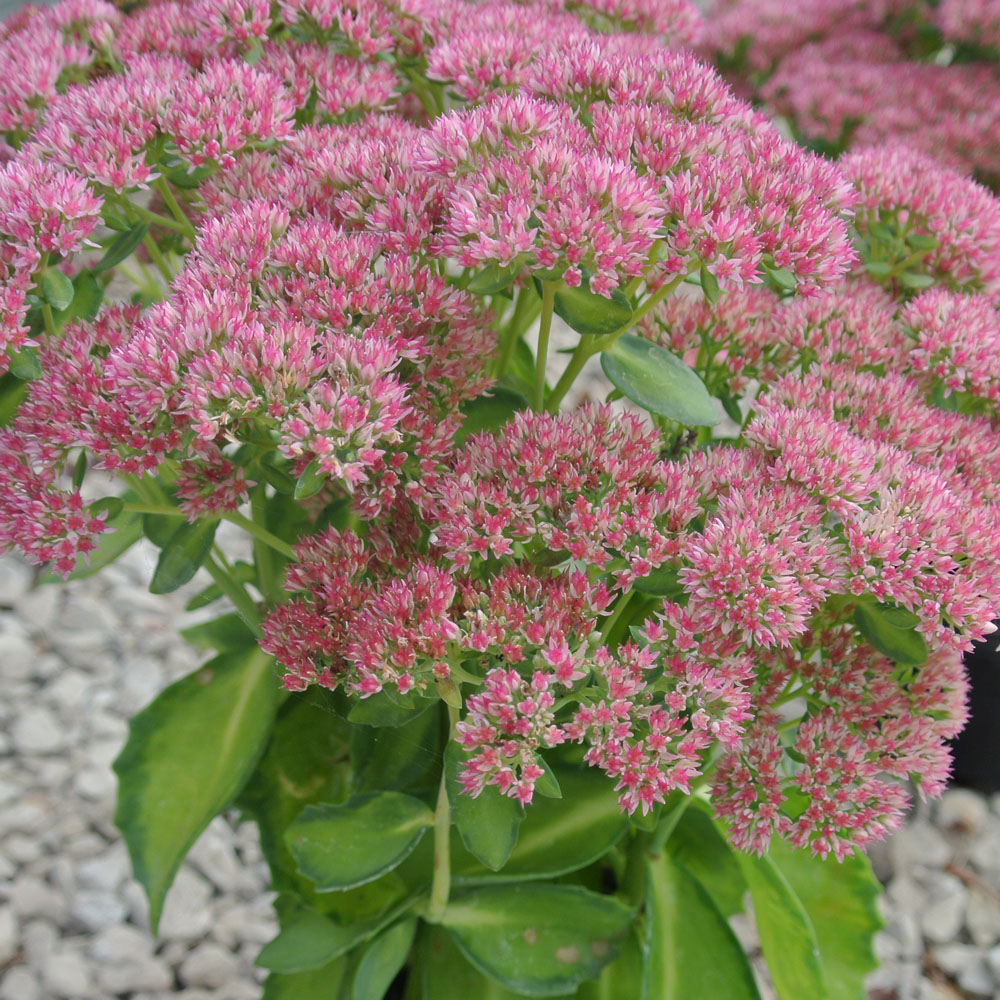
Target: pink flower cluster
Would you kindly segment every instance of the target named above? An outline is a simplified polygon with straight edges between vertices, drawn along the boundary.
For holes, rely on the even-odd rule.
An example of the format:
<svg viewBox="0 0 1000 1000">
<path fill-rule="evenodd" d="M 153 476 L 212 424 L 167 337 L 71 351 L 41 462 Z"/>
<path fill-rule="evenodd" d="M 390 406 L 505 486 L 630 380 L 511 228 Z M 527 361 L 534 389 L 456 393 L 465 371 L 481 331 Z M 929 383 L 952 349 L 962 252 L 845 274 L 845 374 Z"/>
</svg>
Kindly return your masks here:
<svg viewBox="0 0 1000 1000">
<path fill-rule="evenodd" d="M 472 796 L 489 786 L 528 804 L 560 744 L 574 744 L 615 783 L 623 810 L 645 812 L 709 779 L 737 844 L 759 851 L 774 834 L 838 857 L 896 823 L 903 799 L 891 781 L 910 774 L 933 794 L 948 768 L 944 745 L 964 713 L 957 653 L 987 632 L 1000 604 L 1000 448 L 996 443 L 1000 209 L 984 188 L 899 147 L 854 153 L 837 166 L 796 146 L 682 46 L 699 32 L 688 0 L 487 0 L 250 0 L 155 2 L 127 14 L 93 0 L 68 0 L 50 11 L 24 14 L 0 29 L 0 65 L 24 54 L 20 80 L 0 80 L 0 127 L 7 141 L 0 170 L 0 366 L 20 351 L 40 368 L 0 436 L 0 543 L 68 574 L 98 543 L 107 515 L 66 474 L 82 449 L 91 466 L 159 491 L 191 521 L 231 517 L 247 500 L 296 504 L 303 518 L 284 577 L 285 594 L 264 611 L 262 647 L 281 664 L 290 691 L 316 684 L 400 708 L 463 697 L 455 738 L 466 752 L 461 781 Z M 738 441 L 685 450 L 692 436 L 603 405 L 560 414 L 520 411 L 491 432 L 465 434 L 506 359 L 498 338 L 538 307 L 533 280 L 614 299 L 644 316 L 639 332 L 683 355 L 724 403 L 752 408 Z M 928 661 L 901 671 L 847 621 L 861 604 L 913 620 Z M 821 34 L 872 10 L 816 2 L 803 20 Z M 773 16 L 766 64 L 804 39 Z M 690 277 L 710 296 L 651 300 Z M 133 301 L 94 303 L 113 294 L 105 249 Z M 53 311 L 74 277 L 91 298 Z"/>
<path fill-rule="evenodd" d="M 860 0 L 850 3 L 815 0 L 799 5 L 793 19 L 774 0 L 718 0 L 707 13 L 703 44 L 740 88 L 756 95 L 789 120 L 802 139 L 833 150 L 903 143 L 965 173 L 974 173 L 996 185 L 1000 127 L 1000 77 L 995 63 L 1000 56 L 1000 9 L 995 0 L 947 0 L 939 5 L 906 0 Z"/>
</svg>

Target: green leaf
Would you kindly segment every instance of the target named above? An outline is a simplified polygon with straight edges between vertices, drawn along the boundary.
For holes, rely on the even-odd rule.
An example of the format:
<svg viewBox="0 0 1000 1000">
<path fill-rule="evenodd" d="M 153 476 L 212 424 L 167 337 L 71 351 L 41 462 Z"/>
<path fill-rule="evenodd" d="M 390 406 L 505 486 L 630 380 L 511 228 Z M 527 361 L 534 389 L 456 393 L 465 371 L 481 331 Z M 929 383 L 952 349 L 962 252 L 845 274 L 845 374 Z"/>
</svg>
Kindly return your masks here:
<svg viewBox="0 0 1000 1000">
<path fill-rule="evenodd" d="M 428 827 L 433 826 L 433 813 L 421 800 L 398 792 L 387 791 L 377 795 L 339 805 L 309 805 L 286 832 L 285 839 L 301 873 L 313 882 L 319 891 L 342 890 L 362 885 L 393 869 L 414 849 Z"/>
<path fill-rule="evenodd" d="M 675 356 L 661 347 L 634 335 L 625 334 L 600 355 L 602 367 L 609 381 L 628 398 L 650 412 L 665 416 L 688 426 L 713 426 L 720 421 L 708 390 L 696 373 Z"/>
<path fill-rule="evenodd" d="M 272 452 L 262 457 L 260 461 L 260 468 L 262 476 L 276 490 L 285 494 L 293 495 L 296 485 L 296 481 L 288 471 L 289 463 L 284 457 Z"/>
<path fill-rule="evenodd" d="M 140 222 L 135 224 L 115 238 L 99 261 L 90 269 L 96 273 L 111 269 L 133 254 L 148 232 L 149 227 L 147 222 Z"/>
<path fill-rule="evenodd" d="M 864 264 L 865 268 L 870 275 L 877 278 L 888 278 L 892 273 L 892 267 L 890 263 L 883 261 L 869 261 Z"/>
<path fill-rule="evenodd" d="M 464 418 L 461 426 L 455 435 L 455 443 L 460 446 L 473 434 L 497 430 L 509 421 L 517 412 L 528 408 L 528 402 L 523 395 L 512 390 L 494 385 L 487 394 L 477 397 L 462 404 L 461 408 Z"/>
<path fill-rule="evenodd" d="M 81 449 L 74 466 L 72 478 L 72 485 L 73 489 L 79 491 L 83 484 L 87 470 L 87 458 L 86 451 Z"/>
<path fill-rule="evenodd" d="M 73 279 L 74 293 L 69 307 L 55 316 L 57 326 L 61 327 L 72 320 L 91 320 L 96 316 L 103 301 L 104 292 L 94 276 L 93 272 L 89 270 L 83 270 Z"/>
<path fill-rule="evenodd" d="M 74 289 L 72 282 L 62 271 L 55 267 L 49 267 L 41 274 L 39 282 L 40 291 L 45 300 L 54 310 L 61 311 L 68 308 L 73 299 Z"/>
<path fill-rule="evenodd" d="M 412 945 L 418 921 L 412 917 L 389 928 L 372 941 L 363 954 L 354 979 L 350 1000 L 382 1000 L 393 980 L 405 963 Z"/>
<path fill-rule="evenodd" d="M 214 168 L 210 166 L 202 166 L 190 170 L 183 165 L 165 168 L 160 171 L 173 187 L 184 189 L 196 189 L 206 177 L 210 176 Z"/>
<path fill-rule="evenodd" d="M 150 901 L 150 925 L 155 933 L 166 892 L 186 853 L 212 818 L 231 802 L 253 770 L 266 745 L 276 710 L 278 691 L 272 660 L 257 648 L 222 654 L 162 692 L 150 705 L 131 720 L 129 739 L 113 765 L 120 783 L 115 822 L 126 840 L 136 878 L 143 884 Z"/>
<path fill-rule="evenodd" d="M 905 238 L 906 242 L 916 249 L 928 251 L 935 249 L 939 246 L 939 242 L 938 238 L 927 234 L 915 233 L 906 233 Z"/>
<path fill-rule="evenodd" d="M 585 867 L 604 855 L 621 837 L 628 827 L 628 819 L 621 813 L 613 783 L 602 772 L 584 767 L 557 767 L 555 771 L 565 796 L 562 800 L 539 798 L 525 813 L 514 849 L 502 870 L 494 875 L 485 870 L 463 848 L 457 834 L 453 839 L 453 870 L 458 881 L 495 883 L 553 877 Z"/>
<path fill-rule="evenodd" d="M 270 974 L 265 983 L 262 1000 L 341 1000 L 341 989 L 347 969 L 347 962 L 341 957 L 321 968 L 293 974 Z"/>
<path fill-rule="evenodd" d="M 516 261 L 504 267 L 496 263 L 491 263 L 474 274 L 466 286 L 466 290 L 475 294 L 495 294 L 508 288 L 512 283 L 521 269 L 521 261 Z"/>
<path fill-rule="evenodd" d="M 585 980 L 596 978 L 602 967 L 614 958 L 633 919 L 633 910 L 617 898 L 602 895 L 577 886 L 556 884 L 521 885 L 486 887 L 455 895 L 446 909 L 442 923 L 451 932 L 463 953 L 477 968 L 506 987 L 529 996 L 553 996 L 568 993 Z"/>
<path fill-rule="evenodd" d="M 281 893 L 292 893 L 308 902 L 315 909 L 328 912 L 349 894 L 317 894 L 311 883 L 300 875 L 284 839 L 286 829 L 308 803 L 342 801 L 348 793 L 349 770 L 347 745 L 349 725 L 332 711 L 331 693 L 314 689 L 290 696 L 280 711 L 271 740 L 257 768 L 241 794 L 238 805 L 256 820 L 260 832 L 261 846 L 270 868 L 273 889 Z M 387 896 L 370 905 L 355 903 L 353 919 L 365 919 L 384 910 L 391 900 Z M 380 887 L 376 881 L 363 888 Z"/>
<path fill-rule="evenodd" d="M 807 912 L 814 928 L 828 983 L 830 1000 L 866 1000 L 865 977 L 878 966 L 873 951 L 873 935 L 883 924 L 876 905 L 881 889 L 866 856 L 857 853 L 839 863 L 833 858 L 818 859 L 806 851 L 795 849 L 777 840 L 769 850 L 769 856 Z"/>
<path fill-rule="evenodd" d="M 742 426 L 744 420 L 744 416 L 737 400 L 726 391 L 717 397 L 720 401 L 727 416 L 737 424 Z"/>
<path fill-rule="evenodd" d="M 406 791 L 436 789 L 439 783 L 442 746 L 442 707 L 439 703 L 436 709 L 410 716 L 403 725 L 396 727 L 372 727 L 355 723 L 351 728 L 352 793 L 357 795 L 384 790 Z"/>
<path fill-rule="evenodd" d="M 180 525 L 162 549 L 149 589 L 154 594 L 170 593 L 191 580 L 210 553 L 218 523 L 214 520 L 203 520 L 192 524 L 185 522 Z"/>
<path fill-rule="evenodd" d="M 692 875 L 666 855 L 647 859 L 646 928 L 646 958 L 643 997 L 652 1000 L 663 998 L 724 998 L 728 1000 L 760 1000 L 750 964 L 733 931 L 704 888 Z M 811 994 L 801 993 L 798 1000 L 813 999 Z"/>
<path fill-rule="evenodd" d="M 633 588 L 636 592 L 653 596 L 674 596 L 683 591 L 683 586 L 680 584 L 677 567 L 666 565 L 653 570 L 645 576 L 634 581 Z"/>
<path fill-rule="evenodd" d="M 830 994 L 825 974 L 819 955 L 819 947 L 814 928 L 806 911 L 781 873 L 767 856 L 761 857 L 739 853 L 737 857 L 752 895 L 754 913 L 763 951 L 779 1000 L 829 1000 Z"/>
<path fill-rule="evenodd" d="M 182 518 L 170 515 L 144 513 L 142 517 L 143 532 L 146 538 L 159 549 L 164 548 L 182 523 Z"/>
<path fill-rule="evenodd" d="M 893 605 L 878 604 L 868 601 L 859 601 L 855 606 L 854 621 L 863 637 L 877 650 L 897 663 L 907 666 L 918 666 L 927 661 L 928 653 L 923 636 L 913 628 L 915 616 L 908 618 L 901 616 L 898 612 L 905 611 Z"/>
<path fill-rule="evenodd" d="M 697 880 L 712 899 L 718 910 L 727 918 L 743 910 L 743 900 L 747 885 L 734 850 L 712 820 L 709 807 L 697 801 L 690 803 L 669 839 L 667 850 L 670 857 L 680 864 Z"/>
<path fill-rule="evenodd" d="M 714 305 L 718 302 L 720 291 L 718 281 L 714 274 L 710 271 L 706 265 L 702 264 L 699 276 L 701 286 L 704 294 L 709 304 Z"/>
<path fill-rule="evenodd" d="M 33 381 L 41 377 L 42 369 L 35 350 L 30 347 L 23 347 L 22 349 L 10 356 L 9 365 L 9 371 L 18 379 L 25 381 Z"/>
<path fill-rule="evenodd" d="M 314 459 L 307 466 L 296 482 L 293 494 L 295 500 L 306 499 L 318 493 L 329 481 L 329 476 L 322 469 L 318 459 Z"/>
<path fill-rule="evenodd" d="M 439 699 L 417 695 L 414 691 L 403 696 L 386 688 L 353 704 L 348 713 L 347 719 L 351 722 L 377 727 L 393 727 L 403 725 L 415 718 L 417 714 L 424 712 L 433 705 L 439 703 Z"/>
<path fill-rule="evenodd" d="M 255 964 L 270 971 L 287 974 L 305 971 L 326 965 L 352 948 L 370 933 L 370 925 L 366 923 L 351 924 L 343 926 L 311 909 L 299 909 L 284 923 L 278 935 L 261 950 Z"/>
<path fill-rule="evenodd" d="M 226 614 L 217 618 L 180 630 L 181 637 L 190 644 L 201 649 L 223 651 L 257 646 L 257 639 L 239 615 L 235 612 Z"/>
<path fill-rule="evenodd" d="M 27 386 L 24 380 L 20 378 L 13 372 L 8 372 L 0 376 L 0 428 L 7 427 L 27 393 Z M 40 364 L 37 373 L 41 374 Z"/>
<path fill-rule="evenodd" d="M 562 791 L 558 779 L 550 766 L 541 755 L 535 753 L 535 761 L 542 771 L 535 784 L 535 790 L 539 795 L 547 798 L 562 799 Z"/>
<path fill-rule="evenodd" d="M 603 968 L 598 979 L 582 983 L 575 995 L 578 1000 L 639 1000 L 643 1000 L 643 985 L 645 973 L 645 966 L 648 956 L 639 942 L 634 925 L 631 933 L 627 934 L 617 958 Z"/>
<path fill-rule="evenodd" d="M 422 1000 L 516 1000 L 524 995 L 512 993 L 493 980 L 486 977 L 465 959 L 447 932 L 437 927 L 429 930 L 423 937 L 420 953 Z"/>
<path fill-rule="evenodd" d="M 445 752 L 445 767 L 453 821 L 466 849 L 492 871 L 499 871 L 508 860 L 517 840 L 519 827 L 524 815 L 523 809 L 515 800 L 500 793 L 495 786 L 486 786 L 478 797 L 473 798 L 462 791 L 458 776 L 465 758 L 457 743 L 451 740 Z"/>
<path fill-rule="evenodd" d="M 782 291 L 795 291 L 797 287 L 797 283 L 795 277 L 791 272 L 784 268 L 766 267 L 766 272 L 769 278 L 778 289 Z"/>
<path fill-rule="evenodd" d="M 906 271 L 898 276 L 900 284 L 905 288 L 917 290 L 929 288 L 934 285 L 935 281 L 933 276 L 910 271 Z"/>
<path fill-rule="evenodd" d="M 563 285 L 554 294 L 554 312 L 575 331 L 584 335 L 602 335 L 617 332 L 632 321 L 633 311 L 628 299 L 620 290 L 615 289 L 608 298 L 590 291 L 588 284 L 588 275 L 585 274 L 580 285 L 573 287 Z"/>
</svg>

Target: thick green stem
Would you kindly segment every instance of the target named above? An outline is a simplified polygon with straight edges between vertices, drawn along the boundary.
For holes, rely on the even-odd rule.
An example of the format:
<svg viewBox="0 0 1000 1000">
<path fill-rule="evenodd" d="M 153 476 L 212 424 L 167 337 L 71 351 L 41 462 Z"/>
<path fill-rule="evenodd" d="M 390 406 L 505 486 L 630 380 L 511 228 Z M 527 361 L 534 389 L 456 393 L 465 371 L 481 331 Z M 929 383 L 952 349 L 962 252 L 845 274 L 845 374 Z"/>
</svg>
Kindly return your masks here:
<svg viewBox="0 0 1000 1000">
<path fill-rule="evenodd" d="M 537 316 L 541 305 L 540 301 L 529 289 L 522 289 L 519 294 L 512 314 L 501 334 L 502 348 L 495 367 L 495 376 L 500 379 L 507 373 L 517 342 Z"/>
<path fill-rule="evenodd" d="M 434 830 L 434 866 L 430 896 L 424 918 L 429 923 L 440 923 L 443 919 L 449 898 L 451 884 L 450 847 L 451 808 L 447 792 L 447 779 L 446 772 L 443 768 L 441 778 L 435 813 Z M 449 740 L 453 738 L 458 717 L 458 709 L 449 704 Z"/>
<path fill-rule="evenodd" d="M 204 564 L 205 568 L 222 591 L 232 602 L 241 618 L 258 638 L 261 636 L 260 617 L 256 606 L 251 597 L 241 585 L 234 580 L 215 557 L 209 555 Z"/>
<path fill-rule="evenodd" d="M 584 367 L 589 358 L 609 348 L 626 332 L 653 309 L 687 277 L 687 271 L 678 275 L 651 295 L 634 312 L 629 321 L 613 332 L 603 336 L 582 338 L 579 342 L 566 368 L 549 396 L 548 405 L 549 412 L 556 412 L 563 399 Z"/>
<path fill-rule="evenodd" d="M 254 536 L 254 556 L 259 589 L 267 602 L 277 604 L 280 600 L 281 586 L 273 547 L 260 537 Z M 259 485 L 252 490 L 250 495 L 251 501 L 252 524 L 261 529 L 266 515 L 266 493 L 264 485 Z"/>
<path fill-rule="evenodd" d="M 41 311 L 46 334 L 50 337 L 56 337 L 56 330 L 53 313 L 50 304 L 42 297 Z M 48 267 L 49 257 L 49 252 L 44 252 L 40 258 L 37 273 L 40 281 L 42 275 Z"/>
<path fill-rule="evenodd" d="M 158 245 L 151 235 L 147 234 L 143 239 L 143 243 L 147 250 L 154 265 L 169 287 L 172 282 L 174 277 L 173 273 L 160 250 Z"/>
<path fill-rule="evenodd" d="M 169 217 L 163 216 L 123 198 L 121 200 L 127 215 L 182 233 L 188 236 L 188 229 Z"/>
<path fill-rule="evenodd" d="M 619 599 L 612 612 L 604 622 L 600 632 L 600 637 L 602 642 L 606 642 L 612 630 L 620 619 L 630 603 L 633 591 L 629 591 Z"/>
<path fill-rule="evenodd" d="M 162 197 L 166 205 L 181 231 L 185 233 L 193 243 L 197 236 L 197 232 L 178 202 L 165 178 L 160 176 L 153 184 Z"/>
<path fill-rule="evenodd" d="M 541 318 L 538 337 L 532 405 L 534 410 L 540 412 L 544 409 L 545 394 L 546 367 L 556 287 L 552 282 L 542 281 L 542 292 Z"/>
</svg>

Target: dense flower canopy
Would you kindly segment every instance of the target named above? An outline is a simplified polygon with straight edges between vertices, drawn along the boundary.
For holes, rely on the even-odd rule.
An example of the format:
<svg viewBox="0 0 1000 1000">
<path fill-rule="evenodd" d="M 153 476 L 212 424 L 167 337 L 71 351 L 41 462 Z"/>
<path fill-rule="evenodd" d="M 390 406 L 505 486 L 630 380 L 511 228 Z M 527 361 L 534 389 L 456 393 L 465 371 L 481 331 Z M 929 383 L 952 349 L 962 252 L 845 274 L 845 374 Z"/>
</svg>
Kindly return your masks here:
<svg viewBox="0 0 1000 1000">
<path fill-rule="evenodd" d="M 152 3 L 126 15 L 99 0 L 68 0 L 50 11 L 29 11 L 3 26 L 0 61 L 21 59 L 18 79 L 0 78 L 1 369 L 22 398 L 0 433 L 0 543 L 68 575 L 115 528 L 113 508 L 66 475 L 80 461 L 117 477 L 152 510 L 171 505 L 195 526 L 267 507 L 270 527 L 296 525 L 279 595 L 266 594 L 261 646 L 280 663 L 288 689 L 339 688 L 354 700 L 391 696 L 405 705 L 466 689 L 454 735 L 465 754 L 462 785 L 473 796 L 489 785 L 530 804 L 548 750 L 573 748 L 615 783 L 623 810 L 643 813 L 706 780 L 738 846 L 762 851 L 773 834 L 839 857 L 898 823 L 907 775 L 933 795 L 948 775 L 945 743 L 965 718 L 961 652 L 989 631 L 1000 604 L 1000 438 L 996 433 L 1000 207 L 988 190 L 904 147 L 854 153 L 838 165 L 797 147 L 687 50 L 700 26 L 689 2 L 407 0 Z M 483 428 L 470 417 L 491 388 L 507 392 L 521 334 L 558 296 L 629 317 L 602 332 L 613 341 L 629 327 L 683 357 L 743 426 L 737 439 L 695 438 L 673 422 L 594 404 L 564 413 L 525 409 Z M 766 61 L 798 44 L 775 19 Z M 815 5 L 816 24 L 825 31 L 842 5 Z M 894 658 L 885 630 L 909 651 Z M 949 32 L 967 30 L 942 6 Z M 128 291 L 108 286 L 116 265 Z"/>
</svg>

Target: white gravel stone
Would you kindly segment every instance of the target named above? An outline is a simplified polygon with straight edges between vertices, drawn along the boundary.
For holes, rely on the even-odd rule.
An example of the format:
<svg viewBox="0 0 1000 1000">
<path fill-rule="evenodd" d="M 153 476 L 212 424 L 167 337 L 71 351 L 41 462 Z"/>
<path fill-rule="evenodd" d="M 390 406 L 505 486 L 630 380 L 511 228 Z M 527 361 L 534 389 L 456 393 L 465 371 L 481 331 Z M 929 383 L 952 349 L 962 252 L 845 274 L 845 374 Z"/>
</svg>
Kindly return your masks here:
<svg viewBox="0 0 1000 1000">
<path fill-rule="evenodd" d="M 922 932 L 928 940 L 939 943 L 944 943 L 954 941 L 962 927 L 967 903 L 967 890 L 960 880 L 945 873 L 936 871 L 928 874 L 926 884 L 929 890 L 930 903 L 921 914 L 920 925 Z"/>
<path fill-rule="evenodd" d="M 22 918 L 42 917 L 59 924 L 65 916 L 67 908 L 66 901 L 62 895 L 37 876 L 23 875 L 14 881 L 10 890 L 10 902 L 15 914 Z"/>
<path fill-rule="evenodd" d="M 6 972 L 0 984 L 0 1000 L 41 1000 L 42 994 L 41 987 L 37 977 L 33 971 L 23 966 L 14 966 Z"/>
<path fill-rule="evenodd" d="M 27 592 L 31 585 L 32 579 L 32 572 L 28 566 L 14 559 L 5 559 L 0 562 L 0 605 L 12 605 Z"/>
<path fill-rule="evenodd" d="M 987 947 L 1000 940 L 1000 902 L 994 897 L 974 888 L 969 894 L 966 909 L 965 923 L 973 942 L 982 947 Z"/>
<path fill-rule="evenodd" d="M 0 661 L 3 665 L 4 678 L 12 680 L 25 680 L 32 676 L 32 667 L 37 658 L 37 654 L 28 639 L 22 635 L 14 632 L 0 632 Z"/>
<path fill-rule="evenodd" d="M 984 954 L 982 950 L 970 944 L 958 943 L 950 943 L 937 946 L 932 950 L 931 955 L 936 965 L 949 976 L 956 977 L 968 966 L 984 959 Z"/>
<path fill-rule="evenodd" d="M 91 971 L 81 954 L 74 950 L 65 949 L 49 956 L 42 969 L 42 983 L 55 996 L 69 1000 L 81 1000 L 92 993 L 93 983 Z"/>
<path fill-rule="evenodd" d="M 59 932 L 55 925 L 45 920 L 35 919 L 26 924 L 21 935 L 21 944 L 29 964 L 36 968 L 42 968 L 50 955 L 56 950 L 59 939 Z"/>
<path fill-rule="evenodd" d="M 207 933 L 212 923 L 210 904 L 212 888 L 209 882 L 185 865 L 179 872 L 167 896 L 160 925 L 160 933 L 164 938 L 190 941 L 199 939 Z"/>
<path fill-rule="evenodd" d="M 11 961 L 18 953 L 20 940 L 18 922 L 10 905 L 0 906 L 0 967 Z"/>
<path fill-rule="evenodd" d="M 118 965 L 130 960 L 141 959 L 152 956 L 153 947 L 149 934 L 129 924 L 117 924 L 106 928 L 92 938 L 89 949 L 92 957 L 97 963 L 104 965 Z"/>
<path fill-rule="evenodd" d="M 188 856 L 188 861 L 222 893 L 235 893 L 246 884 L 246 874 L 241 865 L 232 844 L 232 831 L 222 818 L 217 818 L 209 826 L 195 844 Z"/>
<path fill-rule="evenodd" d="M 966 966 L 958 975 L 957 980 L 959 987 L 969 993 L 984 997 L 993 995 L 993 980 L 984 960 L 980 958 Z"/>
<path fill-rule="evenodd" d="M 183 985 L 213 988 L 221 988 L 231 982 L 239 973 L 239 962 L 230 951 L 213 942 L 208 942 L 198 946 L 192 951 L 181 965 L 179 971 L 179 977 Z"/>
<path fill-rule="evenodd" d="M 87 931 L 92 933 L 123 920 L 126 916 L 126 906 L 115 893 L 106 891 L 85 889 L 77 892 L 72 901 L 71 910 L 71 917 Z"/>
<path fill-rule="evenodd" d="M 130 873 L 128 856 L 123 842 L 115 842 L 102 853 L 79 864 L 76 868 L 76 874 L 80 887 L 87 889 L 113 891 L 124 882 Z"/>
<path fill-rule="evenodd" d="M 937 807 L 937 824 L 942 829 L 970 837 L 976 837 L 981 833 L 986 822 L 989 810 L 982 796 L 968 789 L 960 788 L 952 788 L 945 792 Z"/>
<path fill-rule="evenodd" d="M 1000 985 L 1000 944 L 990 949 L 986 955 L 986 963 L 994 978 L 998 985 Z"/>
<path fill-rule="evenodd" d="M 916 870 L 941 868 L 951 860 L 953 851 L 943 835 L 928 822 L 917 819 L 908 824 L 897 832 L 890 843 L 890 852 L 893 868 L 896 872 L 912 872 Z"/>
<path fill-rule="evenodd" d="M 67 732 L 54 713 L 44 706 L 28 707 L 16 720 L 10 733 L 17 752 L 27 755 L 55 753 L 67 747 Z"/>
<path fill-rule="evenodd" d="M 169 991 L 173 986 L 174 978 L 170 968 L 161 960 L 151 955 L 138 958 L 128 958 L 116 965 L 98 965 L 95 970 L 98 984 L 103 996 L 110 995 L 128 994 L 137 991 Z"/>
</svg>

